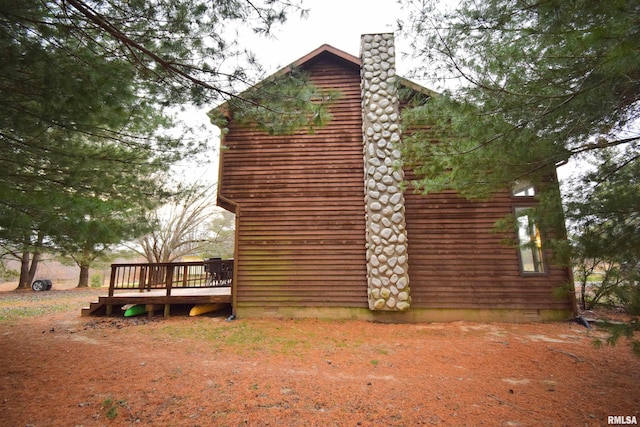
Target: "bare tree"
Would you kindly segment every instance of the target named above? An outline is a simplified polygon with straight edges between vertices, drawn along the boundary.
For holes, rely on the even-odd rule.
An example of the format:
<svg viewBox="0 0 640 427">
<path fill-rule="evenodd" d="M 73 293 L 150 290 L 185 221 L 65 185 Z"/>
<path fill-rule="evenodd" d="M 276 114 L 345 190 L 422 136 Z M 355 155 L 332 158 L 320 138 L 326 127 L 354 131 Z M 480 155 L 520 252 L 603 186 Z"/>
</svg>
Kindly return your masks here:
<svg viewBox="0 0 640 427">
<path fill-rule="evenodd" d="M 224 259 L 233 257 L 235 242 L 235 218 L 234 214 L 225 210 L 221 210 L 212 220 L 209 225 L 210 236 L 211 236 L 209 243 L 204 253 L 210 256 L 220 257 Z"/>
<path fill-rule="evenodd" d="M 202 187 L 194 183 L 176 196 L 175 201 L 164 206 L 150 214 L 149 221 L 156 224 L 155 230 L 135 241 L 139 247 L 133 248 L 151 263 L 161 263 L 172 262 L 183 256 L 202 253 L 211 242 L 210 225 L 217 215 L 214 199 L 216 191 L 213 186 Z"/>
</svg>

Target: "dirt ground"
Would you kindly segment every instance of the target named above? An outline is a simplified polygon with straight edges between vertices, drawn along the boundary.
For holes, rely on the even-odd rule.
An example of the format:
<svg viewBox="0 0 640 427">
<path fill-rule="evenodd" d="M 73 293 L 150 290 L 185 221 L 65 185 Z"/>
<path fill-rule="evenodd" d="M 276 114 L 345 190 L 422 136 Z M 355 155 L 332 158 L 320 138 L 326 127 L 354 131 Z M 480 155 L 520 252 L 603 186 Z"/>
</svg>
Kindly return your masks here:
<svg viewBox="0 0 640 427">
<path fill-rule="evenodd" d="M 536 324 L 481 324 L 466 322 L 422 324 L 380 324 L 357 321 L 225 319 L 227 312 L 191 318 L 176 309 L 170 319 L 80 317 L 80 308 L 96 298 L 101 290 L 20 291 L 0 292 L 0 426 L 418 426 L 605 426 L 610 415 L 640 416 L 640 358 L 634 357 L 625 341 L 614 347 L 593 348 L 592 339 L 606 335 L 571 322 Z"/>
</svg>

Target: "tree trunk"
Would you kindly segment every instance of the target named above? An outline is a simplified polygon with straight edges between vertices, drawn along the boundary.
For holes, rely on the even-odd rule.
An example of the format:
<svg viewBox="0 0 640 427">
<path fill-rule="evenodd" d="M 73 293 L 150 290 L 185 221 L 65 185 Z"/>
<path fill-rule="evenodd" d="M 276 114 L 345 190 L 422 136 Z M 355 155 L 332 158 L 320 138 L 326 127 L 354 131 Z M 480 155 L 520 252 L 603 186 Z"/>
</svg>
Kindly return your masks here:
<svg viewBox="0 0 640 427">
<path fill-rule="evenodd" d="M 31 284 L 33 281 L 37 272 L 39 260 L 42 255 L 37 251 L 33 252 L 33 256 L 31 259 L 31 254 L 28 250 L 22 253 L 21 261 L 21 265 L 19 283 L 18 289 L 25 289 L 30 288 Z"/>
<path fill-rule="evenodd" d="M 80 270 L 79 281 L 77 287 L 82 288 L 88 287 L 89 285 L 89 266 L 87 265 L 80 265 Z"/>
<path fill-rule="evenodd" d="M 29 269 L 29 284 L 30 284 L 34 281 L 37 271 L 39 263 L 39 261 L 41 257 L 41 253 L 37 251 L 33 251 L 33 256 L 31 261 L 31 265 Z"/>
<path fill-rule="evenodd" d="M 21 260 L 21 266 L 20 273 L 18 289 L 22 289 L 30 287 L 29 276 L 29 270 L 30 252 L 26 251 L 22 253 Z"/>
</svg>

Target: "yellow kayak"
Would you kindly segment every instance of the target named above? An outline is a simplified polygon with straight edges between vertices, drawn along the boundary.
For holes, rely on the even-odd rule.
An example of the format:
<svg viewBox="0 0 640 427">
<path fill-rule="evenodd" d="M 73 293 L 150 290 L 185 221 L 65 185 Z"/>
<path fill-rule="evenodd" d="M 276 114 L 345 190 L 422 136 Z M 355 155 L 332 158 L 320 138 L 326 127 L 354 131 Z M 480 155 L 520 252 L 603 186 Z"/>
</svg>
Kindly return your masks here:
<svg viewBox="0 0 640 427">
<path fill-rule="evenodd" d="M 224 308 L 225 304 L 221 303 L 212 303 L 208 304 L 202 304 L 193 306 L 189 312 L 189 316 L 196 316 L 207 313 L 216 311 Z"/>
</svg>

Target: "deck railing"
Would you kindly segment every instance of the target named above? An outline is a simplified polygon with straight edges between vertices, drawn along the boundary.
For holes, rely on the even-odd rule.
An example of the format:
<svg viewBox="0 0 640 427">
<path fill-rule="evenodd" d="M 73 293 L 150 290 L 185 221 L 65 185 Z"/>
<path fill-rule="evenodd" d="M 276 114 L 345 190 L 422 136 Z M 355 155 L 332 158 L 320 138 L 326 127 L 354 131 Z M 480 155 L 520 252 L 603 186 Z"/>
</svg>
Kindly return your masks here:
<svg viewBox="0 0 640 427">
<path fill-rule="evenodd" d="M 109 291 L 109 296 L 113 296 L 116 290 L 138 290 L 142 292 L 154 290 L 167 290 L 167 295 L 171 295 L 171 289 L 180 288 L 205 288 L 231 286 L 233 275 L 233 260 L 223 260 L 214 258 L 202 261 L 188 262 L 156 263 L 112 264 Z"/>
</svg>

